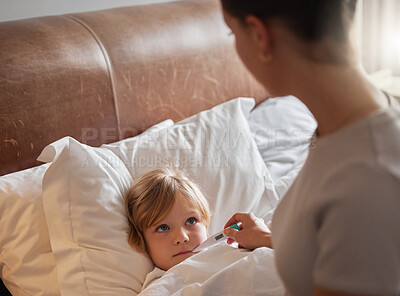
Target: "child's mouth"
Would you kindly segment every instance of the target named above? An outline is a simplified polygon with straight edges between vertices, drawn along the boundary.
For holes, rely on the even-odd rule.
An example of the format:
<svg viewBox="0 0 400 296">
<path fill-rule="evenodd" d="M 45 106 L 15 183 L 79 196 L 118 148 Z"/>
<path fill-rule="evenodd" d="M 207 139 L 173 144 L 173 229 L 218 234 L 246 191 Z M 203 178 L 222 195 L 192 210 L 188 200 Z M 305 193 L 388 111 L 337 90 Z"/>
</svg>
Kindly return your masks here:
<svg viewBox="0 0 400 296">
<path fill-rule="evenodd" d="M 175 255 L 174 256 L 174 257 L 187 254 L 192 253 L 192 251 L 183 251 L 185 252 L 181 252 Z"/>
</svg>

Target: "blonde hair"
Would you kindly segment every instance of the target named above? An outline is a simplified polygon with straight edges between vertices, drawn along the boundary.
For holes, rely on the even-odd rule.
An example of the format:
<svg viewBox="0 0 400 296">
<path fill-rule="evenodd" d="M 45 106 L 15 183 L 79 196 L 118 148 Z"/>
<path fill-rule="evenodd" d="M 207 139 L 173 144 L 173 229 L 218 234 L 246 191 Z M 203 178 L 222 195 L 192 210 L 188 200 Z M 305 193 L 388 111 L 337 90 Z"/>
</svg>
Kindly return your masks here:
<svg viewBox="0 0 400 296">
<path fill-rule="evenodd" d="M 137 250 L 144 253 L 148 252 L 144 236 L 144 231 L 148 228 L 157 224 L 165 217 L 172 208 L 176 199 L 183 195 L 185 197 L 183 201 L 192 207 L 198 210 L 203 220 L 202 222 L 208 227 L 210 222 L 210 211 L 208 203 L 206 199 L 196 184 L 184 176 L 183 172 L 165 168 L 159 168 L 146 173 L 139 178 L 133 183 L 128 192 L 125 199 L 125 203 L 126 213 L 129 225 L 128 237 L 128 241 L 131 246 Z"/>
</svg>

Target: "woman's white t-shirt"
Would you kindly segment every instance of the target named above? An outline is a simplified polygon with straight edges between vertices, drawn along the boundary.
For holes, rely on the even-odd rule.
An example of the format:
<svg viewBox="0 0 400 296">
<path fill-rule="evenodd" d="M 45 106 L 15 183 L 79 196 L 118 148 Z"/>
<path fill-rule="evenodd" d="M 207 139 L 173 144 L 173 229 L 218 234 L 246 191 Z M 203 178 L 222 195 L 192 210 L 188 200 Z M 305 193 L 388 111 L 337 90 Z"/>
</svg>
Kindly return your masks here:
<svg viewBox="0 0 400 296">
<path fill-rule="evenodd" d="M 292 295 L 311 295 L 316 285 L 332 290 L 350 293 L 385 295 L 400 295 L 400 106 L 391 98 L 391 106 L 351 125 L 335 133 L 319 139 L 310 145 L 309 156 L 301 172 L 275 211 L 272 223 L 272 241 L 275 251 L 277 267 L 288 293 Z"/>
</svg>

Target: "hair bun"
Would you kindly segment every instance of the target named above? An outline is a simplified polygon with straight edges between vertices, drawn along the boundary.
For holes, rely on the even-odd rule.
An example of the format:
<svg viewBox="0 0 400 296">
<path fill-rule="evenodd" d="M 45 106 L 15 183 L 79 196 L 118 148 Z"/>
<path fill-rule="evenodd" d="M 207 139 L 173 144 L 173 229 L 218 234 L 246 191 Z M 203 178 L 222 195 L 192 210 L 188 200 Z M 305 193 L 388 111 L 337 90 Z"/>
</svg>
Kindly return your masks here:
<svg viewBox="0 0 400 296">
<path fill-rule="evenodd" d="M 357 2 L 357 0 L 249 0 L 245 1 L 241 0 L 221 0 L 223 8 L 226 12 L 242 20 L 248 15 L 254 15 L 263 19 L 276 18 L 280 18 L 286 22 L 294 33 L 305 40 L 312 41 L 320 40 L 327 35 L 332 36 L 338 40 L 342 40 L 347 34 L 349 19 L 353 18 Z"/>
</svg>

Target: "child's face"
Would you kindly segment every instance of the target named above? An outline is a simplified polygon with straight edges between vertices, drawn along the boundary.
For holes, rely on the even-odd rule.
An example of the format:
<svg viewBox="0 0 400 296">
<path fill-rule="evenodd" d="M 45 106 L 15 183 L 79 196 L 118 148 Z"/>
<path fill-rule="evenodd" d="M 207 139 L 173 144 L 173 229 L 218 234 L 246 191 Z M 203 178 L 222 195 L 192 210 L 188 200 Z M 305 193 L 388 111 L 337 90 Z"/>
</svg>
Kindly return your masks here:
<svg viewBox="0 0 400 296">
<path fill-rule="evenodd" d="M 181 200 L 184 196 L 176 199 L 172 208 L 165 218 L 158 224 L 149 228 L 144 231 L 144 235 L 150 256 L 155 265 L 164 270 L 166 270 L 181 262 L 194 254 L 191 251 L 207 239 L 207 229 L 198 211 L 188 207 Z"/>
</svg>

